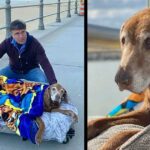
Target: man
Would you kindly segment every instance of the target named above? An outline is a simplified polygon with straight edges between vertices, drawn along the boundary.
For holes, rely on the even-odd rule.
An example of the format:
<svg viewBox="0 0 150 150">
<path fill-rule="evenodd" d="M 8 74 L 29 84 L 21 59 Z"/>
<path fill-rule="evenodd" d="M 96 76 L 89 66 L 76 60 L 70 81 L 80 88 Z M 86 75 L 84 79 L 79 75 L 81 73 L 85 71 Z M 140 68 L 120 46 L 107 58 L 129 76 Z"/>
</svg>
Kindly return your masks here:
<svg viewBox="0 0 150 150">
<path fill-rule="evenodd" d="M 32 81 L 43 82 L 49 82 L 50 85 L 56 83 L 57 81 L 52 67 L 45 53 L 45 51 L 41 44 L 32 36 L 26 31 L 26 24 L 22 21 L 18 20 L 14 20 L 16 21 L 11 22 L 10 27 L 11 35 L 12 36 L 7 39 L 4 40 L 0 45 L 0 59 L 6 52 L 9 58 L 9 65 L 6 67 L 0 70 L 0 75 L 3 75 L 8 77 L 9 78 L 24 79 Z M 40 65 L 44 71 L 44 72 L 40 69 Z"/>
</svg>

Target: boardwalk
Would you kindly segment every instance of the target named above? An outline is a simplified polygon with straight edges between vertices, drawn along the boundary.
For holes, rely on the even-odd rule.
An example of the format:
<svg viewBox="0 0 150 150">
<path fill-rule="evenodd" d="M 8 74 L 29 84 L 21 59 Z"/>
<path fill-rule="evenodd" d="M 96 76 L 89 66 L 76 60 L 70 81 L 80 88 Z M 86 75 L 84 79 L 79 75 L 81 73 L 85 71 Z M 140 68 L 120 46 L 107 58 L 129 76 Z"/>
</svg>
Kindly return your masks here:
<svg viewBox="0 0 150 150">
<path fill-rule="evenodd" d="M 84 103 L 83 90 L 84 92 L 83 85 L 83 72 L 84 68 L 83 64 L 84 60 L 83 58 L 84 48 L 84 39 L 83 35 L 84 31 L 83 24 L 83 17 L 75 16 L 70 19 L 65 19 L 62 23 L 58 24 L 49 25 L 45 31 L 36 31 L 32 34 L 39 39 L 46 51 L 48 57 L 55 71 L 58 82 L 62 84 L 66 88 L 71 99 L 73 103 L 77 106 L 79 113 L 79 122 L 75 126 L 76 134 L 74 138 L 66 145 L 53 142 L 43 142 L 39 147 L 35 145 L 28 141 L 24 142 L 17 135 L 13 135 L 1 133 L 0 136 L 0 150 L 8 150 L 12 149 L 17 150 L 22 150 L 26 149 L 31 150 L 38 150 L 36 149 L 45 150 L 63 150 L 61 149 L 70 150 L 83 150 L 84 140 Z M 7 60 L 5 56 L 0 62 L 2 67 L 6 66 Z"/>
</svg>

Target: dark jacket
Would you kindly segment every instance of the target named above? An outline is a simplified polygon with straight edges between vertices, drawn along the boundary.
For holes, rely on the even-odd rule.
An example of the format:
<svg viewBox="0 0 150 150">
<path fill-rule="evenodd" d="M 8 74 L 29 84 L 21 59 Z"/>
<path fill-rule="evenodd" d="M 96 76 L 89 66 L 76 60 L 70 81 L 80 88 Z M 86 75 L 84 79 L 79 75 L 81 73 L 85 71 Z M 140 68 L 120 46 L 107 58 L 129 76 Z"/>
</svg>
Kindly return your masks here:
<svg viewBox="0 0 150 150">
<path fill-rule="evenodd" d="M 9 57 L 9 63 L 11 68 L 14 72 L 19 73 L 25 74 L 29 72 L 28 71 L 34 68 L 39 67 L 39 63 L 40 64 L 45 73 L 50 84 L 56 83 L 57 81 L 52 67 L 45 53 L 45 51 L 41 44 L 39 43 L 37 39 L 27 33 L 27 40 L 25 48 L 25 51 L 20 55 L 16 47 L 11 43 L 12 39 L 12 37 L 9 38 L 4 40 L 0 45 L 0 59 L 6 52 Z"/>
</svg>

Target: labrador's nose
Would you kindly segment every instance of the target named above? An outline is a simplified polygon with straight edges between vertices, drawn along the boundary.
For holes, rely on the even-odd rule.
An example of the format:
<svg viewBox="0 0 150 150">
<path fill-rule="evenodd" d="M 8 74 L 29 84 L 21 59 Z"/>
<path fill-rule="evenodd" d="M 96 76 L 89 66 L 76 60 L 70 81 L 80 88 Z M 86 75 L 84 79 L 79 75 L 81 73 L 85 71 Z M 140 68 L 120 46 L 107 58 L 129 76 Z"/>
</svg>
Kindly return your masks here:
<svg viewBox="0 0 150 150">
<path fill-rule="evenodd" d="M 123 69 L 121 66 L 117 72 L 116 76 L 115 77 L 115 82 L 120 86 L 126 87 L 130 85 L 131 83 L 131 77 L 128 71 Z"/>
<path fill-rule="evenodd" d="M 60 98 L 60 95 L 58 93 L 56 96 L 56 97 L 57 102 Z"/>
</svg>

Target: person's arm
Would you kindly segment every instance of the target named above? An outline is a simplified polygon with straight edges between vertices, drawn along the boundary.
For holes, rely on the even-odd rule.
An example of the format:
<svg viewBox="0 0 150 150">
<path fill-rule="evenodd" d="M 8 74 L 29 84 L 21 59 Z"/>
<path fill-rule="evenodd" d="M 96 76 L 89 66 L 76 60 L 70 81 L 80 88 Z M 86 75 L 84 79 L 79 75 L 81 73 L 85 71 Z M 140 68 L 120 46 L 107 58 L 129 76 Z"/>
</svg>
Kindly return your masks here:
<svg viewBox="0 0 150 150">
<path fill-rule="evenodd" d="M 56 79 L 54 71 L 45 53 L 45 51 L 43 47 L 42 47 L 40 43 L 38 45 L 37 54 L 37 58 L 41 66 L 45 73 L 50 85 L 55 84 L 53 83 L 57 83 L 57 79 Z"/>
<path fill-rule="evenodd" d="M 6 40 L 5 40 L 1 43 L 0 44 L 0 57 L 1 59 L 6 52 Z"/>
</svg>

